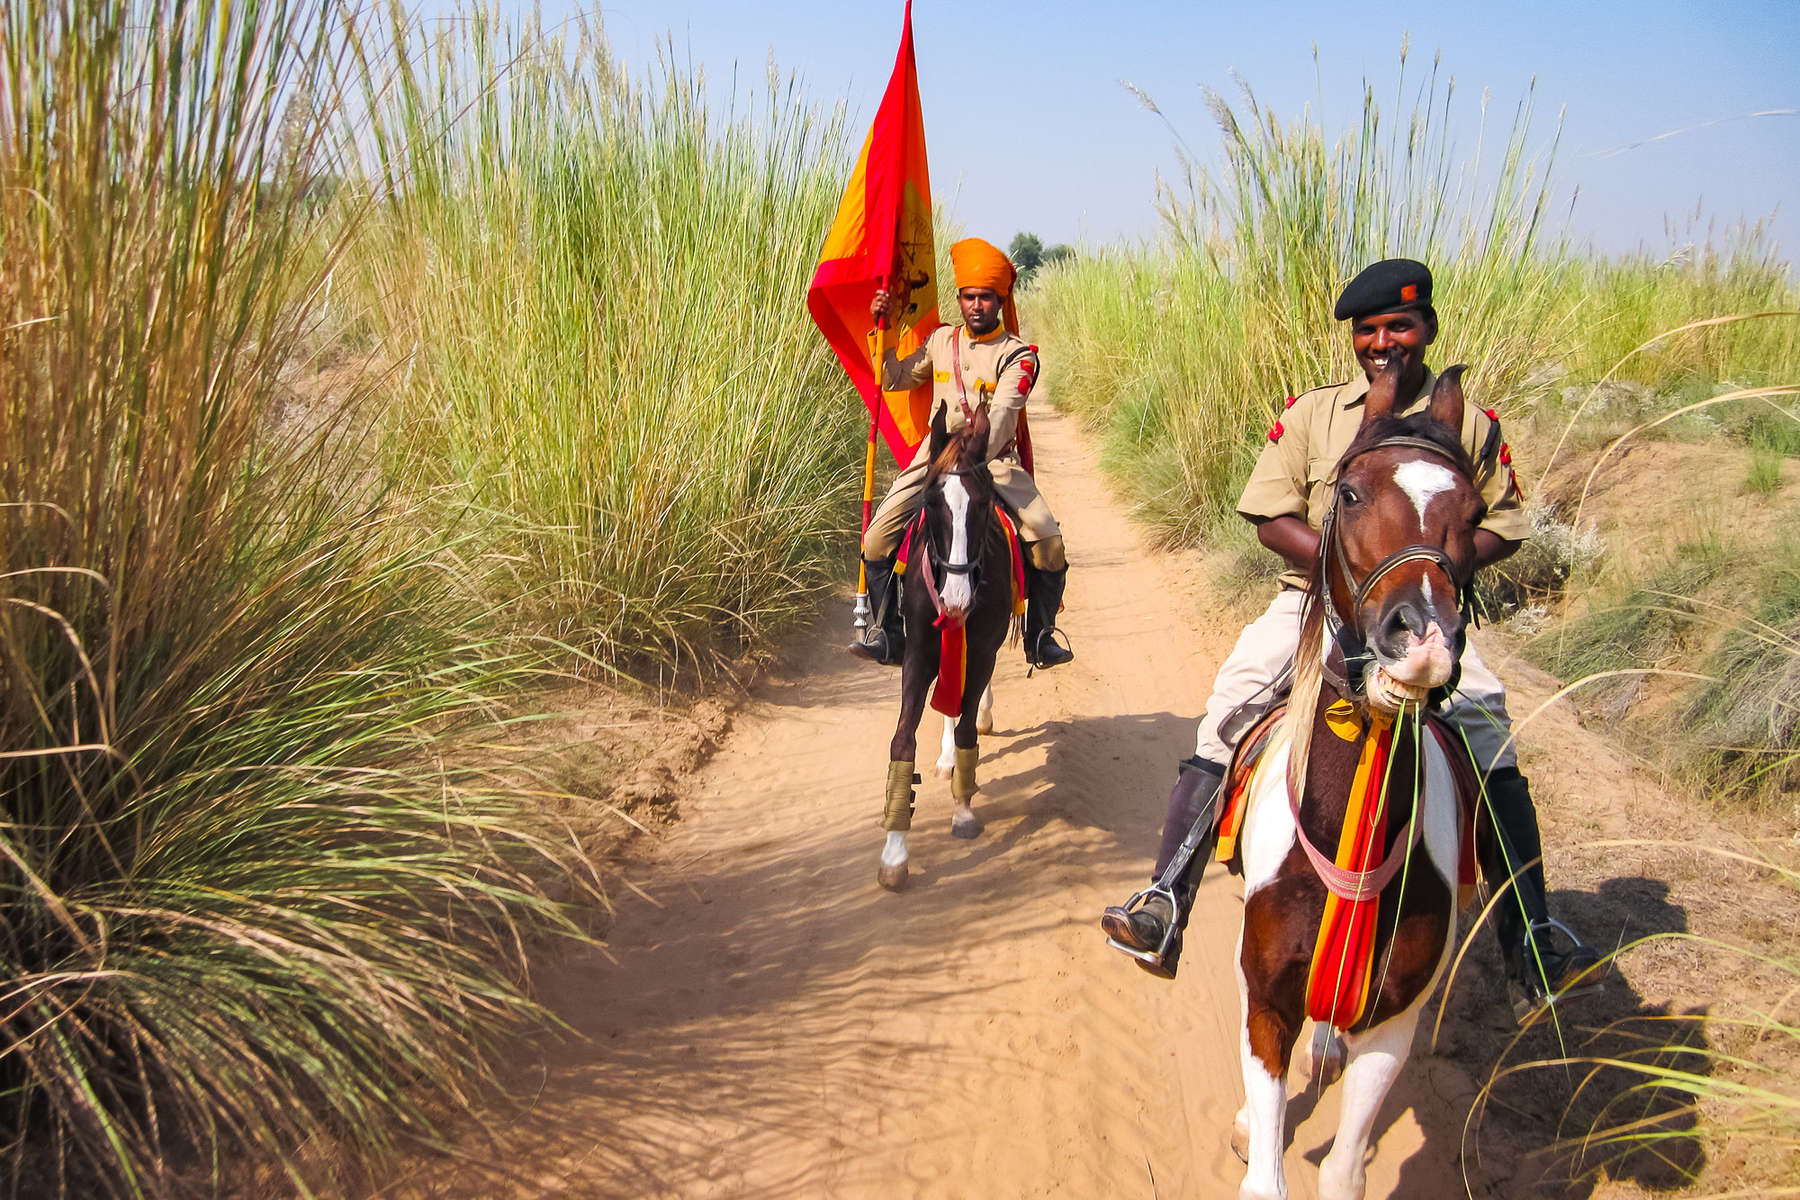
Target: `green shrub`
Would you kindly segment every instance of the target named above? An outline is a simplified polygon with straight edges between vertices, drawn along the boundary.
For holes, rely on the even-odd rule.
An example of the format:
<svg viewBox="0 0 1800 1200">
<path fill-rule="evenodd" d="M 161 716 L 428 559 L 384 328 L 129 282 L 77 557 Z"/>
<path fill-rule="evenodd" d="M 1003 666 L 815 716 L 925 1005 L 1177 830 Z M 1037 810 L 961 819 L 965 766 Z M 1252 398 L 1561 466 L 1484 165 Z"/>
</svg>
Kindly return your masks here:
<svg viewBox="0 0 1800 1200">
<path fill-rule="evenodd" d="M 1476 577 L 1477 596 L 1484 613 L 1500 618 L 1528 604 L 1559 597 L 1571 579 L 1592 568 L 1599 562 L 1605 546 L 1596 531 L 1563 521 L 1556 507 L 1536 497 L 1526 503 L 1531 523 L 1531 534 L 1513 555 L 1479 572 Z"/>
<path fill-rule="evenodd" d="M 1693 776 L 1711 788 L 1729 792 L 1766 793 L 1795 785 L 1794 763 L 1800 756 L 1800 556 L 1791 545 L 1786 559 L 1765 572 L 1755 593 L 1760 599 L 1755 612 L 1739 620 L 1701 670 L 1713 681 L 1698 687 L 1688 700 L 1677 726 L 1691 749 L 1682 763 Z"/>
<path fill-rule="evenodd" d="M 1748 493 L 1765 496 L 1772 494 L 1778 490 L 1782 481 L 1782 465 L 1784 457 L 1779 451 L 1759 448 L 1753 450 L 1743 489 Z"/>
</svg>

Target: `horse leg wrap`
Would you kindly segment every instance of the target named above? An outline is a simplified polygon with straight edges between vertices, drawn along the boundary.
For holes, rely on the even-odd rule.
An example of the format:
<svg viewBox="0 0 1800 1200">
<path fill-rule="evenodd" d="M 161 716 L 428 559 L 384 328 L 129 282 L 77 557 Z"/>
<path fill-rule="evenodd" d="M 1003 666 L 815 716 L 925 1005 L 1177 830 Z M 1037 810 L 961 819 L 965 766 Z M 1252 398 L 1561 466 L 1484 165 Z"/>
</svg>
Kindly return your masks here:
<svg viewBox="0 0 1800 1200">
<path fill-rule="evenodd" d="M 890 761 L 882 826 L 888 832 L 903 832 L 910 829 L 914 805 L 913 785 L 919 783 L 919 776 L 914 773 L 914 763 L 910 761 Z"/>
<path fill-rule="evenodd" d="M 979 752 L 977 747 L 962 748 L 958 746 L 955 750 L 955 759 L 951 782 L 952 797 L 959 803 L 967 804 L 977 791 L 976 776 L 976 766 Z"/>
</svg>

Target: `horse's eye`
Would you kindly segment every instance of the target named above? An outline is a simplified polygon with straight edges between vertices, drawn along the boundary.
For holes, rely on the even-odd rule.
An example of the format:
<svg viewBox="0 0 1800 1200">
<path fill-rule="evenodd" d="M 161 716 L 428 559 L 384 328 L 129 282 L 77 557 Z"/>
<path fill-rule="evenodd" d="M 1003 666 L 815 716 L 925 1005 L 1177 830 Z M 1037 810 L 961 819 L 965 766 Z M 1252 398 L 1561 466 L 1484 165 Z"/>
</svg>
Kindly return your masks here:
<svg viewBox="0 0 1800 1200">
<path fill-rule="evenodd" d="M 1353 506 L 1359 503 L 1361 498 L 1355 490 L 1348 486 L 1344 486 L 1339 489 L 1340 501 L 1347 506 Z"/>
</svg>

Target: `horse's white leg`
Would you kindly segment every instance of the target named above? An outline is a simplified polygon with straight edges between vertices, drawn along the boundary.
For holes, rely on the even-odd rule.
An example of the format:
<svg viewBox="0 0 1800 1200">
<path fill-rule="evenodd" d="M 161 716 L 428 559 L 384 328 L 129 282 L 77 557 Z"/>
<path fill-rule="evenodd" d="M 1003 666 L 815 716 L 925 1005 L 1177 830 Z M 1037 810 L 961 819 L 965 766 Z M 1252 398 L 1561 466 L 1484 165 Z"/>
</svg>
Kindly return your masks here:
<svg viewBox="0 0 1800 1200">
<path fill-rule="evenodd" d="M 977 710 L 976 729 L 978 734 L 992 734 L 994 727 L 993 704 L 994 703 L 991 683 L 983 690 Z"/>
<path fill-rule="evenodd" d="M 945 716 L 940 755 L 935 764 L 936 775 L 940 778 L 950 778 L 954 769 L 956 748 L 954 738 L 956 719 Z"/>
<path fill-rule="evenodd" d="M 1248 990 L 1242 967 L 1242 935 L 1241 931 L 1234 961 L 1240 996 L 1241 1027 L 1240 1044 L 1241 1067 L 1245 1093 L 1245 1104 L 1239 1115 L 1246 1127 L 1246 1174 L 1239 1191 L 1239 1200 L 1286 1200 L 1287 1194 L 1283 1165 L 1285 1142 L 1286 1091 L 1284 1077 L 1271 1072 L 1252 1050 L 1248 1026 L 1249 1010 Z"/>
<path fill-rule="evenodd" d="M 1372 1029 L 1347 1037 L 1349 1059 L 1343 1079 L 1339 1127 L 1331 1149 L 1320 1166 L 1319 1193 L 1321 1200 L 1363 1200 L 1366 1188 L 1365 1165 L 1369 1136 L 1381 1105 L 1407 1059 L 1424 1001 L 1423 997 L 1406 1011 Z"/>
<path fill-rule="evenodd" d="M 880 858 L 878 881 L 882 886 L 897 891 L 905 882 L 908 872 L 908 854 L 905 831 L 889 831 Z"/>
<path fill-rule="evenodd" d="M 1324 1200 L 1363 1200 L 1366 1185 L 1365 1166 L 1369 1136 L 1381 1105 L 1410 1054 L 1415 1031 L 1424 1008 L 1442 978 L 1456 945 L 1457 922 L 1452 912 L 1442 952 L 1430 981 L 1407 1009 L 1390 1020 L 1362 1033 L 1345 1036 L 1348 1061 L 1343 1078 L 1339 1127 L 1331 1150 L 1321 1164 L 1319 1196 Z M 1454 896 L 1454 882 L 1444 879 Z"/>
</svg>

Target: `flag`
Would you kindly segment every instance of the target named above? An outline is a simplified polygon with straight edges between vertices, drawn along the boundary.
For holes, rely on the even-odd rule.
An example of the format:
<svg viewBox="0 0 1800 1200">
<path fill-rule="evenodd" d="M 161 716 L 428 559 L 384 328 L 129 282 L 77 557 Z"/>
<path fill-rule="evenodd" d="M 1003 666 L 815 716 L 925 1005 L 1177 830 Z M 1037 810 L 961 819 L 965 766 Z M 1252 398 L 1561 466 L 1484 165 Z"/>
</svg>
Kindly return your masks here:
<svg viewBox="0 0 1800 1200">
<path fill-rule="evenodd" d="M 926 151 L 912 41 L 911 4 L 908 0 L 900 44 L 893 72 L 824 245 L 808 296 L 808 310 L 871 411 L 872 420 L 899 464 L 907 464 L 928 430 L 932 385 L 888 394 L 880 391 L 875 339 L 869 338 L 869 305 L 877 289 L 886 288 L 894 298 L 886 344 L 902 359 L 918 348 L 940 322 Z"/>
</svg>

